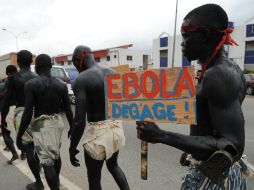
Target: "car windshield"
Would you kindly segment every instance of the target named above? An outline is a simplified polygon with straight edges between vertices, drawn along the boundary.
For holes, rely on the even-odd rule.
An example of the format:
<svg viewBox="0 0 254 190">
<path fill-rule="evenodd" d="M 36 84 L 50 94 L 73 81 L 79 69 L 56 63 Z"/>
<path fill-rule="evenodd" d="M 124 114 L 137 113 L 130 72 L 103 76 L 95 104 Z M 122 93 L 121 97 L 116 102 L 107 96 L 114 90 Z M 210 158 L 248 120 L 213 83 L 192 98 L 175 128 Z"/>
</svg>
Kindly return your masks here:
<svg viewBox="0 0 254 190">
<path fill-rule="evenodd" d="M 254 81 L 254 74 L 244 74 L 244 76 L 247 82 L 252 81 Z"/>
<path fill-rule="evenodd" d="M 77 75 L 78 77 L 78 72 L 76 68 L 66 68 L 66 70 L 70 79 L 72 80 L 76 79 Z"/>
<path fill-rule="evenodd" d="M 51 75 L 58 78 L 64 78 L 65 76 L 64 72 L 62 68 L 52 67 L 51 70 Z"/>
</svg>

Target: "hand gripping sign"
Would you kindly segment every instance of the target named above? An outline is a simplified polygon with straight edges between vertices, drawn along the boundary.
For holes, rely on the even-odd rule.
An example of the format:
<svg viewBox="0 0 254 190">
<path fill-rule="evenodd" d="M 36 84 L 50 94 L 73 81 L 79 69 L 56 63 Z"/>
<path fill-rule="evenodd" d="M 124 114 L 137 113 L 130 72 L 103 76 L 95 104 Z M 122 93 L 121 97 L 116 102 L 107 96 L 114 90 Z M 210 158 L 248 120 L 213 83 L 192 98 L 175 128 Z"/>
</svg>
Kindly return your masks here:
<svg viewBox="0 0 254 190">
<path fill-rule="evenodd" d="M 134 72 L 119 73 L 112 75 L 108 75 L 105 80 L 106 115 L 108 119 L 119 120 L 133 120 L 144 121 L 142 120 L 157 122 L 181 124 L 196 124 L 195 101 L 195 72 L 194 67 L 176 67 L 173 68 L 149 70 Z M 147 173 L 142 174 L 142 179 L 147 179 Z M 145 145 L 146 149 L 141 152 L 146 154 L 148 145 Z M 146 161 L 144 165 L 148 165 Z M 143 153 L 141 158 L 144 158 Z"/>
</svg>

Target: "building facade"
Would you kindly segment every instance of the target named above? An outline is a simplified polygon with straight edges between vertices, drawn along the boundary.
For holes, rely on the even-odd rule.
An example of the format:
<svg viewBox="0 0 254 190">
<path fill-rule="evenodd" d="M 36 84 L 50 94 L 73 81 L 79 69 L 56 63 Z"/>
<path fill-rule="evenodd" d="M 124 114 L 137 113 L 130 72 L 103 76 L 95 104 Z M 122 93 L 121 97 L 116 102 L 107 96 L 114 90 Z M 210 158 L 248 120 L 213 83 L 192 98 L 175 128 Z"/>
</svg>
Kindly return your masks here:
<svg viewBox="0 0 254 190">
<path fill-rule="evenodd" d="M 147 69 L 151 63 L 151 52 L 147 51 L 139 50 L 132 49 L 132 44 L 128 44 L 130 45 L 125 45 L 121 46 L 98 50 L 96 50 L 92 52 L 97 63 L 109 67 L 113 67 L 121 65 L 129 65 L 130 70 L 144 69 L 142 68 Z M 55 65 L 59 65 L 67 67 L 73 66 L 72 61 L 72 54 L 68 54 L 70 55 L 63 55 L 57 56 L 53 58 L 53 61 Z"/>
<path fill-rule="evenodd" d="M 158 38 L 153 40 L 153 56 L 152 54 L 153 62 L 153 68 L 157 69 L 158 68 L 170 68 L 172 67 L 173 43 L 174 37 L 164 32 L 158 37 Z M 190 62 L 184 57 L 181 50 L 181 46 L 182 36 L 177 34 L 175 40 L 174 67 L 190 66 Z"/>
<path fill-rule="evenodd" d="M 234 26 L 234 22 L 229 22 L 229 27 L 235 28 L 231 36 L 238 44 L 240 46 L 235 46 L 225 45 L 224 47 L 229 58 L 234 60 L 238 64 L 242 70 L 246 69 L 254 71 L 254 18 L 251 19 L 243 25 L 239 26 Z M 173 41 L 173 37 L 168 34 L 164 32 L 158 38 L 153 40 L 153 60 L 154 68 L 171 67 L 172 65 L 172 57 Z M 187 66 L 191 64 L 183 55 L 181 49 L 181 43 L 182 39 L 181 35 L 176 35 L 175 50 L 175 59 L 174 66 L 176 67 Z M 197 70 L 200 69 L 200 64 L 199 66 L 196 61 L 193 64 Z"/>
</svg>

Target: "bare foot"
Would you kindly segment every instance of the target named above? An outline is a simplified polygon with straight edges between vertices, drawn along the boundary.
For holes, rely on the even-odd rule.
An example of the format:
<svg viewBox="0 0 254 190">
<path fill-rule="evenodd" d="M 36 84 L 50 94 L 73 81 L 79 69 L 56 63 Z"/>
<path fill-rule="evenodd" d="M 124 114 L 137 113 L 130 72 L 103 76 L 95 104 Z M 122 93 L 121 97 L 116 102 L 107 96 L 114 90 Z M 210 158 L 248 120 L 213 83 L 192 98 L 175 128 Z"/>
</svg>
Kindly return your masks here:
<svg viewBox="0 0 254 190">
<path fill-rule="evenodd" d="M 14 161 L 18 159 L 19 158 L 18 155 L 14 155 L 9 161 L 7 161 L 8 164 L 12 164 L 13 162 Z"/>
</svg>

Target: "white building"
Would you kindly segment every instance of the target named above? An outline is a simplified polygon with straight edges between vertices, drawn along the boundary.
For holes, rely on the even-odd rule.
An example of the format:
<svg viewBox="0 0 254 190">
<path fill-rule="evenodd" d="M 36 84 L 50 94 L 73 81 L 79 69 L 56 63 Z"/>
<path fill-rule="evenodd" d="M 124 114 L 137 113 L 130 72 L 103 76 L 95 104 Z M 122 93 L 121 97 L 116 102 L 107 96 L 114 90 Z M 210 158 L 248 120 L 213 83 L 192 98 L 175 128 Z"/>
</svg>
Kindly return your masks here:
<svg viewBox="0 0 254 190">
<path fill-rule="evenodd" d="M 158 37 L 159 38 L 153 40 L 153 68 L 169 67 L 170 69 L 172 66 L 172 60 L 173 40 L 173 36 L 171 36 L 168 34 L 164 32 Z M 181 35 L 176 35 L 175 44 L 175 48 L 174 67 L 178 67 L 190 65 L 190 64 L 187 59 L 183 56 L 181 49 L 181 43 L 182 39 Z"/>
<path fill-rule="evenodd" d="M 229 58 L 231 58 L 243 69 L 245 69 L 254 70 L 254 18 L 251 18 L 245 25 L 239 26 L 234 27 L 234 31 L 231 36 L 239 45 L 240 46 L 229 46 L 228 54 Z"/>
<path fill-rule="evenodd" d="M 139 69 L 143 68 L 146 69 L 151 62 L 151 52 L 142 50 L 137 50 L 130 48 L 133 45 L 132 44 L 126 45 L 110 48 L 98 50 L 93 51 L 93 54 L 97 63 L 110 67 L 128 64 L 132 71 L 133 70 Z M 72 66 L 72 56 L 71 54 L 69 55 L 62 55 L 54 57 L 53 60 L 54 64 L 69 67 L 67 66 Z"/>
<path fill-rule="evenodd" d="M 229 21 L 229 27 L 233 27 L 234 31 L 230 36 L 237 42 L 239 46 L 231 46 L 225 45 L 225 49 L 228 54 L 228 57 L 232 59 L 239 65 L 242 70 L 247 69 L 254 70 L 254 18 L 248 21 L 245 25 L 239 26 L 234 27 L 234 23 Z M 153 60 L 154 68 L 167 67 L 172 67 L 172 57 L 173 41 L 173 37 L 164 32 L 158 38 L 153 40 Z M 176 35 L 175 52 L 175 60 L 174 67 L 181 66 L 186 66 L 191 64 L 188 61 L 183 55 L 181 49 L 181 43 L 182 39 L 181 35 Z M 200 70 L 200 66 L 194 62 L 195 68 Z"/>
</svg>

